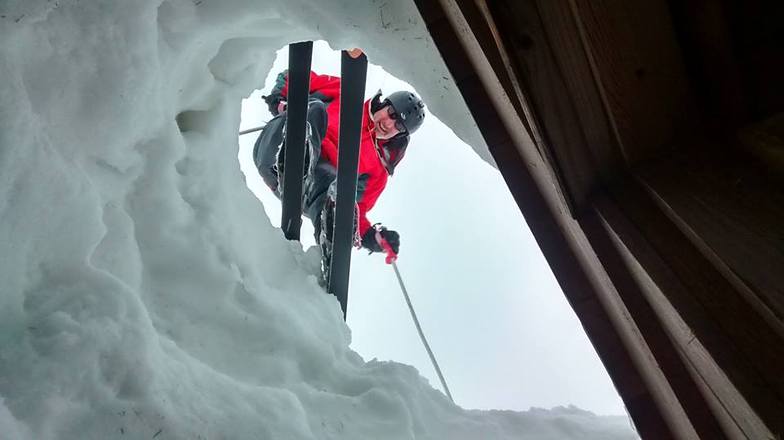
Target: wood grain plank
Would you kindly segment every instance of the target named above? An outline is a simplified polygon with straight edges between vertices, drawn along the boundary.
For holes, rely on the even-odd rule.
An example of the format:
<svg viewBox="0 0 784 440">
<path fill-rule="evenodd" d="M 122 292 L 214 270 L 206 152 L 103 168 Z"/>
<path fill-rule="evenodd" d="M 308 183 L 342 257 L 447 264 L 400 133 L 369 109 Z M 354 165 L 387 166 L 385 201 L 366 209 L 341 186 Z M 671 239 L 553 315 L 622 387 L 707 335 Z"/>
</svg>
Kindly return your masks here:
<svg viewBox="0 0 784 440">
<path fill-rule="evenodd" d="M 598 199 L 595 208 L 603 223 L 607 226 L 611 232 L 611 240 L 623 261 L 622 265 L 628 269 L 653 311 L 651 315 L 661 321 L 673 343 L 676 344 L 691 373 L 711 407 L 712 411 L 729 438 L 754 440 L 759 439 L 773 439 L 773 435 L 743 397 L 682 317 L 684 311 L 675 308 L 661 289 L 680 291 L 682 296 L 688 296 L 676 277 L 667 267 L 665 262 L 618 210 L 613 204 L 604 199 Z"/>
<path fill-rule="evenodd" d="M 695 159 L 654 163 L 637 170 L 640 177 L 693 233 L 704 254 L 715 260 L 717 265 L 726 268 L 728 278 L 736 277 L 742 285 L 739 290 L 748 290 L 746 300 L 763 315 L 772 327 L 784 335 L 784 248 L 784 192 L 775 182 L 771 181 L 745 157 L 732 155 L 729 159 L 701 156 Z"/>
<path fill-rule="evenodd" d="M 755 308 L 750 305 L 735 285 L 708 259 L 699 250 L 671 217 L 672 212 L 646 189 L 633 184 L 612 187 L 612 197 L 643 240 L 619 228 L 619 235 L 646 271 L 731 381 L 774 433 L 784 433 L 784 374 L 784 339 Z"/>
<path fill-rule="evenodd" d="M 676 42 L 669 11 L 665 2 L 650 0 L 572 0 L 579 25 L 583 31 L 587 49 L 604 101 L 617 132 L 621 149 L 627 162 L 631 165 L 666 152 L 679 135 L 697 129 L 696 109 L 687 80 L 680 50 Z"/>
</svg>

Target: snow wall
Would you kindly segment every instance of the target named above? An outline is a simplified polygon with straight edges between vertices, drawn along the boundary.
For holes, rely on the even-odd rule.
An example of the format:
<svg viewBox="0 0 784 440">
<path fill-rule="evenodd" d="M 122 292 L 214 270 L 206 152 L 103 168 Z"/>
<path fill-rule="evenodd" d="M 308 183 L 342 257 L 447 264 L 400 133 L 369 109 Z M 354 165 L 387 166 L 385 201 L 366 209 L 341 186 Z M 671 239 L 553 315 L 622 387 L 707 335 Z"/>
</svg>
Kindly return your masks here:
<svg viewBox="0 0 784 440">
<path fill-rule="evenodd" d="M 483 144 L 411 1 L 316 1 L 180 0 L 164 1 L 6 0 L 0 3 L 0 309 L 0 439 L 573 439 L 636 439 L 625 417 L 599 417 L 573 407 L 522 412 L 465 410 L 452 404 L 407 365 L 365 360 L 349 349 L 350 335 L 334 298 L 320 290 L 316 281 L 318 257 L 285 240 L 246 187 L 237 160 L 240 101 L 263 83 L 278 49 L 295 40 L 325 39 L 334 47 L 363 47 L 375 63 L 418 88 L 432 111 L 488 159 Z"/>
</svg>

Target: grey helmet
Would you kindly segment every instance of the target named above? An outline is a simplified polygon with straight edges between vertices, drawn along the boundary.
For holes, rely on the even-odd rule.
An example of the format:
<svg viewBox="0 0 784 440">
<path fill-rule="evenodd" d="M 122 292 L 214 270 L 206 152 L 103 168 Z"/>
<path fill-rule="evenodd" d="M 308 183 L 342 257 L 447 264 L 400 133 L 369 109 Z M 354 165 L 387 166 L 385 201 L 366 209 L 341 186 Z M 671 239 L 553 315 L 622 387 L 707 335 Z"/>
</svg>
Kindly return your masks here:
<svg viewBox="0 0 784 440">
<path fill-rule="evenodd" d="M 414 94 L 407 91 L 399 91 L 391 94 L 384 100 L 383 105 L 390 104 L 394 109 L 409 135 L 414 132 L 422 125 L 424 119 L 425 113 L 423 101 Z"/>
</svg>

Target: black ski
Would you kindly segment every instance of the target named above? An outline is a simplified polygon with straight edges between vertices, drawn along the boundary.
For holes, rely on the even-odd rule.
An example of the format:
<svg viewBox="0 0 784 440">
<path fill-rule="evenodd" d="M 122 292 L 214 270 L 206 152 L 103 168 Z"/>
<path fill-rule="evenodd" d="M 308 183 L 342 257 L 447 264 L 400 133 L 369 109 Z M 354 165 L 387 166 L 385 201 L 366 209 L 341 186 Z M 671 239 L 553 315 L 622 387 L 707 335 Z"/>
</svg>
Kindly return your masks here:
<svg viewBox="0 0 784 440">
<path fill-rule="evenodd" d="M 284 157 L 282 164 L 284 169 L 281 184 L 282 213 L 281 226 L 285 237 L 290 240 L 299 240 L 302 221 L 303 179 L 305 162 L 306 142 L 306 121 L 310 82 L 310 72 L 313 42 L 309 41 L 289 44 L 289 56 L 287 110 Z"/>
<path fill-rule="evenodd" d="M 340 125 L 339 130 L 338 161 L 333 236 L 331 241 L 332 251 L 328 258 L 328 291 L 338 298 L 345 318 L 346 314 L 351 254 L 355 236 L 357 179 L 363 108 L 367 69 L 367 57 L 363 54 L 353 58 L 345 49 L 341 56 Z"/>
</svg>

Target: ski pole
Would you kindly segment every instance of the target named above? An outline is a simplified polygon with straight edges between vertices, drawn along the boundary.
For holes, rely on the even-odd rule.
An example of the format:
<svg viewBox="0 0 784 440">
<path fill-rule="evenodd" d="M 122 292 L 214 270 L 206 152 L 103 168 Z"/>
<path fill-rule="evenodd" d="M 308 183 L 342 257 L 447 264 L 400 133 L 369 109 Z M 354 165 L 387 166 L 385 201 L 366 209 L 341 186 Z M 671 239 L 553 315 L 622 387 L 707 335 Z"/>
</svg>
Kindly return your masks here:
<svg viewBox="0 0 784 440">
<path fill-rule="evenodd" d="M 454 403 L 452 396 L 434 355 L 427 341 L 420 324 L 405 286 L 398 268 L 396 264 L 397 256 L 392 247 L 388 242 L 377 229 L 375 238 L 386 254 L 386 263 L 391 264 L 393 268 L 409 309 L 410 313 L 422 342 L 428 354 L 445 392 L 448 398 Z"/>
<path fill-rule="evenodd" d="M 239 132 L 239 135 L 242 135 L 258 131 L 262 130 L 264 127 L 265 126 L 261 126 L 259 127 L 254 128 L 250 129 L 247 129 Z"/>
</svg>

